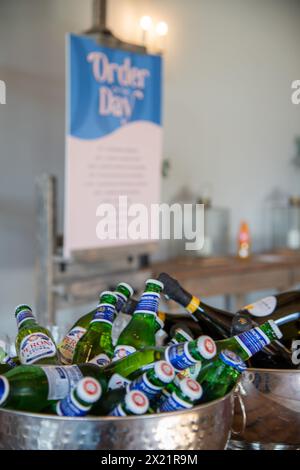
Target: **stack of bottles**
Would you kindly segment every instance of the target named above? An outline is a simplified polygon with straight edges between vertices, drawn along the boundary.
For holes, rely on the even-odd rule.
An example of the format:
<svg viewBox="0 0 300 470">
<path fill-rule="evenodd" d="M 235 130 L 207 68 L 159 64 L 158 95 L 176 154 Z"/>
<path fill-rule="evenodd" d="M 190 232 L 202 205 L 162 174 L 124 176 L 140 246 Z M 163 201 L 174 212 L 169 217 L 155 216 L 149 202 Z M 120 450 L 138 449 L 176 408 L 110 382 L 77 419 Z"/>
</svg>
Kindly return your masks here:
<svg viewBox="0 0 300 470">
<path fill-rule="evenodd" d="M 288 348 L 280 340 L 283 334 L 271 317 L 260 323 L 254 321 L 250 311 L 258 308 L 253 306 L 234 314 L 218 310 L 204 304 L 184 290 L 176 280 L 164 273 L 157 279 L 147 279 L 144 291 L 138 301 L 132 298 L 134 292 L 131 286 L 123 282 L 117 285 L 115 291 L 102 291 L 95 309 L 81 317 L 73 326 L 60 343 L 56 344 L 49 330 L 40 325 L 28 305 L 19 305 L 15 311 L 18 332 L 15 343 L 17 356 L 12 358 L 0 347 L 0 406 L 9 409 L 77 417 L 89 415 L 98 416 L 121 416 L 171 412 L 186 409 L 223 397 L 233 389 L 246 368 L 246 362 L 252 360 L 255 355 L 270 363 L 279 360 L 285 365 L 292 363 Z M 188 311 L 189 318 L 183 316 L 175 321 L 171 314 L 159 312 L 160 299 L 163 292 L 166 297 L 176 301 Z M 130 320 L 114 342 L 112 333 L 113 325 L 125 311 Z"/>
</svg>

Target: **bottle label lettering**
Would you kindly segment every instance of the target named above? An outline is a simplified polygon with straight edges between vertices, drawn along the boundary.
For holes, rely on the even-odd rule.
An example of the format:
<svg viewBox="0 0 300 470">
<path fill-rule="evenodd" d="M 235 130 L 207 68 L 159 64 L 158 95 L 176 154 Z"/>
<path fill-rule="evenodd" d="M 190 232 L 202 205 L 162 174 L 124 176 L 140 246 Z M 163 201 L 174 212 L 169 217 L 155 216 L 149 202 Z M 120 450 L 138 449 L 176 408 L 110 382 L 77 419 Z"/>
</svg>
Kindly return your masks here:
<svg viewBox="0 0 300 470">
<path fill-rule="evenodd" d="M 86 332 L 86 329 L 81 327 L 74 327 L 65 337 L 59 347 L 60 357 L 61 355 L 61 362 L 64 364 L 72 364 L 72 361 L 75 349 L 78 342 L 81 338 Z"/>
<path fill-rule="evenodd" d="M 269 296 L 243 308 L 243 310 L 247 310 L 252 316 L 259 317 L 264 317 L 272 314 L 273 313 L 275 309 L 277 304 L 277 300 L 275 296 Z"/>
<path fill-rule="evenodd" d="M 255 328 L 235 336 L 235 338 L 243 349 L 244 349 L 249 356 L 250 357 L 262 349 L 270 343 L 269 339 L 259 327 Z"/>
<path fill-rule="evenodd" d="M 191 355 L 188 350 L 188 343 L 179 343 L 181 344 L 172 345 L 168 347 L 165 353 L 166 359 L 177 371 L 185 369 L 197 363 L 198 361 L 194 359 Z"/>
<path fill-rule="evenodd" d="M 135 310 L 135 314 L 140 312 L 143 313 L 145 312 L 150 313 L 156 313 L 158 310 L 160 295 L 159 293 L 143 293 L 141 297 Z"/>
<path fill-rule="evenodd" d="M 20 345 L 20 353 L 19 351 L 20 359 L 21 364 L 32 364 L 42 359 L 48 358 L 55 357 L 56 353 L 56 347 L 51 338 L 43 333 L 34 333 L 24 337 Z"/>
<path fill-rule="evenodd" d="M 66 395 L 70 392 L 83 376 L 78 366 L 65 366 L 61 367 L 57 366 L 44 366 L 40 368 L 42 368 L 47 377 L 48 385 L 48 400 L 60 400 L 66 397 Z"/>
<path fill-rule="evenodd" d="M 112 324 L 114 320 L 115 312 L 115 308 L 113 305 L 107 304 L 101 304 L 97 309 L 91 322 L 91 323 L 96 322 L 103 322 Z"/>
</svg>

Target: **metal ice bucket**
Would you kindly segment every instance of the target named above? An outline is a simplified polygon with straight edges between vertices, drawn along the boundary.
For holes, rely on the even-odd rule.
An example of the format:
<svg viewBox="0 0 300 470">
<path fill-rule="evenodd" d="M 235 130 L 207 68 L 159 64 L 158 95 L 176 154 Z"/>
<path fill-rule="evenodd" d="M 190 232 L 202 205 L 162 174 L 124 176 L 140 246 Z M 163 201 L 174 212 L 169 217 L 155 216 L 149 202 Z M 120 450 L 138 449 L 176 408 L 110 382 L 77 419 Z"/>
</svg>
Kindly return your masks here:
<svg viewBox="0 0 300 470">
<path fill-rule="evenodd" d="M 240 391 L 241 407 L 236 407 L 234 419 L 234 427 L 242 430 L 240 435 L 230 442 L 229 448 L 234 449 L 296 449 L 300 450 L 300 370 L 249 369 L 243 375 L 239 385 Z"/>
<path fill-rule="evenodd" d="M 138 449 L 145 450 L 191 450 L 224 449 L 230 437 L 231 426 L 233 418 L 235 392 L 232 391 L 224 397 L 209 403 L 197 406 L 190 410 L 137 417 L 116 418 L 110 417 L 67 418 L 23 412 L 18 412 L 2 409 L 0 411 L 0 449 L 53 450 L 73 449 L 128 450 Z"/>
</svg>

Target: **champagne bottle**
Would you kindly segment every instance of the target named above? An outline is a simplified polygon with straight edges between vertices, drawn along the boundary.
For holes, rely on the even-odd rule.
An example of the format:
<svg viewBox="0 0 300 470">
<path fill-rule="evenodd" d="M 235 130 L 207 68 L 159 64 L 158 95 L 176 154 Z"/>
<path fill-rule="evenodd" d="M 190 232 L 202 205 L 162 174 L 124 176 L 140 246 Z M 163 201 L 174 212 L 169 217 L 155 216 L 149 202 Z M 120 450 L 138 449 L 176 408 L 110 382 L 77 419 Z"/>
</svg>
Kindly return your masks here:
<svg viewBox="0 0 300 470">
<path fill-rule="evenodd" d="M 208 327 L 211 326 L 211 333 L 213 337 L 215 332 L 219 338 L 229 338 L 232 334 L 232 327 L 233 321 L 235 326 L 234 331 L 235 333 L 246 331 L 254 327 L 252 319 L 248 315 L 244 315 L 234 321 L 236 314 L 212 307 L 202 302 L 196 297 L 184 290 L 177 280 L 165 273 L 161 273 L 159 278 L 164 284 L 164 292 L 167 297 L 175 301 L 181 305 L 191 314 L 192 318 L 196 321 L 204 322 Z M 282 343 L 277 340 L 267 347 L 256 356 L 255 360 L 260 362 L 265 367 L 270 367 L 275 368 L 279 367 L 286 368 L 295 367 L 292 361 L 291 351 L 286 348 Z"/>
</svg>

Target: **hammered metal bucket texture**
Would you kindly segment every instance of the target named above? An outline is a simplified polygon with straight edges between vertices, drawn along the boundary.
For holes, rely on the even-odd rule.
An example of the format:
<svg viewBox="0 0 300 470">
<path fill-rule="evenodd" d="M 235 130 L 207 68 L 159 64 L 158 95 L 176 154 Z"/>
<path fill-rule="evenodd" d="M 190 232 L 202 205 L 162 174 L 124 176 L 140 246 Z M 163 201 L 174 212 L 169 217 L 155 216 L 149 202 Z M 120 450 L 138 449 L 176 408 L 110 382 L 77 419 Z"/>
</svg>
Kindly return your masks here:
<svg viewBox="0 0 300 470">
<path fill-rule="evenodd" d="M 236 406 L 233 427 L 237 429 L 242 427 L 243 418 L 245 421 L 244 431 L 240 435 L 230 442 L 229 448 L 234 449 L 296 449 L 300 450 L 300 370 L 248 369 L 243 375 L 239 385 L 242 402 L 242 407 Z"/>
<path fill-rule="evenodd" d="M 79 449 L 102 450 L 191 450 L 224 449 L 228 443 L 233 417 L 235 392 L 232 391 L 224 397 L 207 404 L 200 405 L 190 410 L 137 417 L 116 418 L 112 417 L 99 418 L 95 417 L 81 418 L 68 418 L 22 412 L 0 409 L 0 449 L 51 450 L 75 450 Z"/>
</svg>

